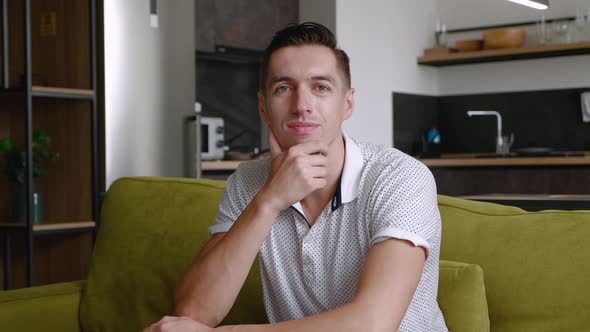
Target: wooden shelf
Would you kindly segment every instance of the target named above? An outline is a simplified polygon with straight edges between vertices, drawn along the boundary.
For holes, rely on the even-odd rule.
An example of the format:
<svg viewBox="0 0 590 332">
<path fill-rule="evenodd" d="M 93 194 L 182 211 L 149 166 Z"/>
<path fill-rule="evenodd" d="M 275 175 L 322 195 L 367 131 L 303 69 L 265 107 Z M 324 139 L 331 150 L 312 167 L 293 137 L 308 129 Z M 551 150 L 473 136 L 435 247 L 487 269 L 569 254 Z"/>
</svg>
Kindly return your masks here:
<svg viewBox="0 0 590 332">
<path fill-rule="evenodd" d="M 34 224 L 32 227 L 34 233 L 59 233 L 81 231 L 94 229 L 96 226 L 96 222 L 92 221 L 82 221 L 80 222 L 51 223 Z M 23 223 L 0 223 L 0 229 L 25 230 L 27 226 Z"/>
<path fill-rule="evenodd" d="M 417 59 L 417 63 L 421 65 L 436 66 L 444 66 L 466 64 L 529 59 L 563 56 L 590 54 L 590 42 L 577 42 L 579 43 L 562 44 L 541 46 L 523 47 L 519 48 L 487 50 L 468 52 L 462 52 L 436 55 L 422 56 Z"/>
<path fill-rule="evenodd" d="M 67 99 L 76 99 L 91 100 L 94 96 L 94 91 L 89 89 L 77 89 L 57 87 L 36 86 L 32 86 L 32 95 L 36 97 L 62 98 Z M 17 93 L 24 94 L 24 88 L 19 86 L 13 86 L 7 89 L 0 86 L 0 93 Z"/>
<path fill-rule="evenodd" d="M 66 98 L 81 99 L 93 99 L 95 94 L 93 90 L 83 89 L 76 89 L 56 87 L 32 86 L 32 92 L 33 96 L 40 97 Z"/>
<path fill-rule="evenodd" d="M 83 221 L 81 222 L 57 223 L 37 224 L 33 225 L 33 230 L 35 233 L 39 232 L 54 231 L 73 230 L 90 229 L 94 228 L 97 224 L 93 221 Z"/>
</svg>

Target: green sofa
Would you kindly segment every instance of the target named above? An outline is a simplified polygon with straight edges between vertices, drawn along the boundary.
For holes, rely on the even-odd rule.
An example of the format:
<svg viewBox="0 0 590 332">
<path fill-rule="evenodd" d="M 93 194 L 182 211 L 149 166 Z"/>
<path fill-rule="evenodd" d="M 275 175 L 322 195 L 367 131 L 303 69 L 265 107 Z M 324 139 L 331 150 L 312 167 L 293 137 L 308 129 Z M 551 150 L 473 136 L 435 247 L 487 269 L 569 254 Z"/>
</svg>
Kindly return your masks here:
<svg viewBox="0 0 590 332">
<path fill-rule="evenodd" d="M 173 309 L 173 288 L 176 280 L 208 238 L 207 228 L 212 223 L 225 182 L 209 180 L 135 177 L 117 180 L 107 192 L 102 208 L 101 223 L 87 280 L 0 292 L 0 330 L 8 331 L 138 331 Z M 531 213 L 517 208 L 440 196 L 439 203 L 443 224 L 438 301 L 450 331 L 590 331 L 590 211 L 547 211 Z M 265 322 L 258 267 L 255 263 L 234 306 L 224 323 L 246 323 Z"/>
</svg>

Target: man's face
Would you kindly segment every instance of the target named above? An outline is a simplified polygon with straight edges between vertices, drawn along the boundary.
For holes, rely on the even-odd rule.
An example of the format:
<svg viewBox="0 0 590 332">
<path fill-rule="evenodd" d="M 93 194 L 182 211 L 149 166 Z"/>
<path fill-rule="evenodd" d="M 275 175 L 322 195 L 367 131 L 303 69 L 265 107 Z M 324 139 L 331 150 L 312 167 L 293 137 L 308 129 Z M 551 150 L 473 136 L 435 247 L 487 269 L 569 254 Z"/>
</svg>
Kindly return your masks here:
<svg viewBox="0 0 590 332">
<path fill-rule="evenodd" d="M 337 138 L 341 137 L 341 130 L 342 122 L 350 117 L 353 111 L 353 98 L 354 90 L 347 87 L 343 75 L 337 66 L 336 57 L 329 48 L 319 45 L 301 45 L 284 47 L 274 52 L 270 58 L 267 78 L 265 83 L 265 92 L 258 93 L 259 112 L 264 122 L 268 125 L 275 135 L 283 149 L 305 142 L 313 140 L 319 140 L 330 145 Z"/>
</svg>

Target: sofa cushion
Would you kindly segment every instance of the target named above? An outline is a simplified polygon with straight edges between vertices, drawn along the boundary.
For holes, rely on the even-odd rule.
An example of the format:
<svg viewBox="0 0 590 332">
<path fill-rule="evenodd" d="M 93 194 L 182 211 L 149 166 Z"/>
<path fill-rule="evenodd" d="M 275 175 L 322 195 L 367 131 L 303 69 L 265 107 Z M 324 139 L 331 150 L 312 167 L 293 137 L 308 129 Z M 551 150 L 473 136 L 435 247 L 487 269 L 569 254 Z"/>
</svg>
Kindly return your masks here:
<svg viewBox="0 0 590 332">
<path fill-rule="evenodd" d="M 472 331 L 485 332 L 490 330 L 490 325 L 485 291 L 483 270 L 478 265 L 440 260 L 440 266 L 438 296 L 438 302 L 442 312 L 449 331 L 455 332 L 464 331 Z"/>
<path fill-rule="evenodd" d="M 501 331 L 541 332 L 546 331 L 590 331 L 590 257 L 590 211 L 550 211 L 528 212 L 518 208 L 489 203 L 440 196 L 438 201 L 442 222 L 441 259 L 478 264 L 485 272 L 485 284 L 491 331 Z"/>
<path fill-rule="evenodd" d="M 86 282 L 80 281 L 61 283 L 42 286 L 5 291 L 0 291 L 0 330 L 5 331 L 47 331 L 76 332 L 80 331 L 78 316 L 78 311 L 80 300 L 80 293 Z"/>
<path fill-rule="evenodd" d="M 209 238 L 206 228 L 213 224 L 219 200 L 224 188 L 224 182 L 208 180 L 149 178 L 124 178 L 113 183 L 106 194 L 101 211 L 101 222 L 86 287 L 82 295 L 80 310 L 80 322 L 84 331 L 140 331 L 150 324 L 173 311 L 173 291 L 177 278 L 189 265 L 198 251 Z M 240 307 L 239 313 L 233 310 L 228 317 L 228 321 L 254 322 L 264 322 L 266 318 L 262 301 L 258 269 L 255 263 L 243 290 L 239 295 L 234 307 Z"/>
</svg>

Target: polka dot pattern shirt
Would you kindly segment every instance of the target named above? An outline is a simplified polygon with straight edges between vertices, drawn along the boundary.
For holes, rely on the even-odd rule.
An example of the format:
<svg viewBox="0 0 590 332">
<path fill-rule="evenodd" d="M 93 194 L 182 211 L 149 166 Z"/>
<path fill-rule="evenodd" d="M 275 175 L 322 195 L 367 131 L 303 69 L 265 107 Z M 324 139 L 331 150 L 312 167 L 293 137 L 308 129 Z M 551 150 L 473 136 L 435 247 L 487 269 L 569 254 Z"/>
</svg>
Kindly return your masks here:
<svg viewBox="0 0 590 332">
<path fill-rule="evenodd" d="M 439 252 L 441 236 L 440 218 L 437 203 L 435 182 L 429 170 L 420 162 L 395 149 L 381 146 L 359 143 L 344 134 L 346 146 L 345 163 L 339 186 L 332 203 L 327 205 L 311 228 L 307 222 L 299 202 L 281 212 L 260 249 L 259 255 L 265 307 L 270 322 L 285 321 L 313 315 L 347 304 L 353 299 L 365 258 L 372 245 L 392 237 L 407 240 L 426 249 L 427 257 L 419 285 L 407 310 L 398 331 L 448 331 L 436 300 L 438 283 Z M 210 234 L 227 231 L 264 184 L 269 174 L 270 166 L 269 159 L 243 163 L 228 180 L 226 189 L 220 203 L 215 225 L 209 228 Z"/>
</svg>

